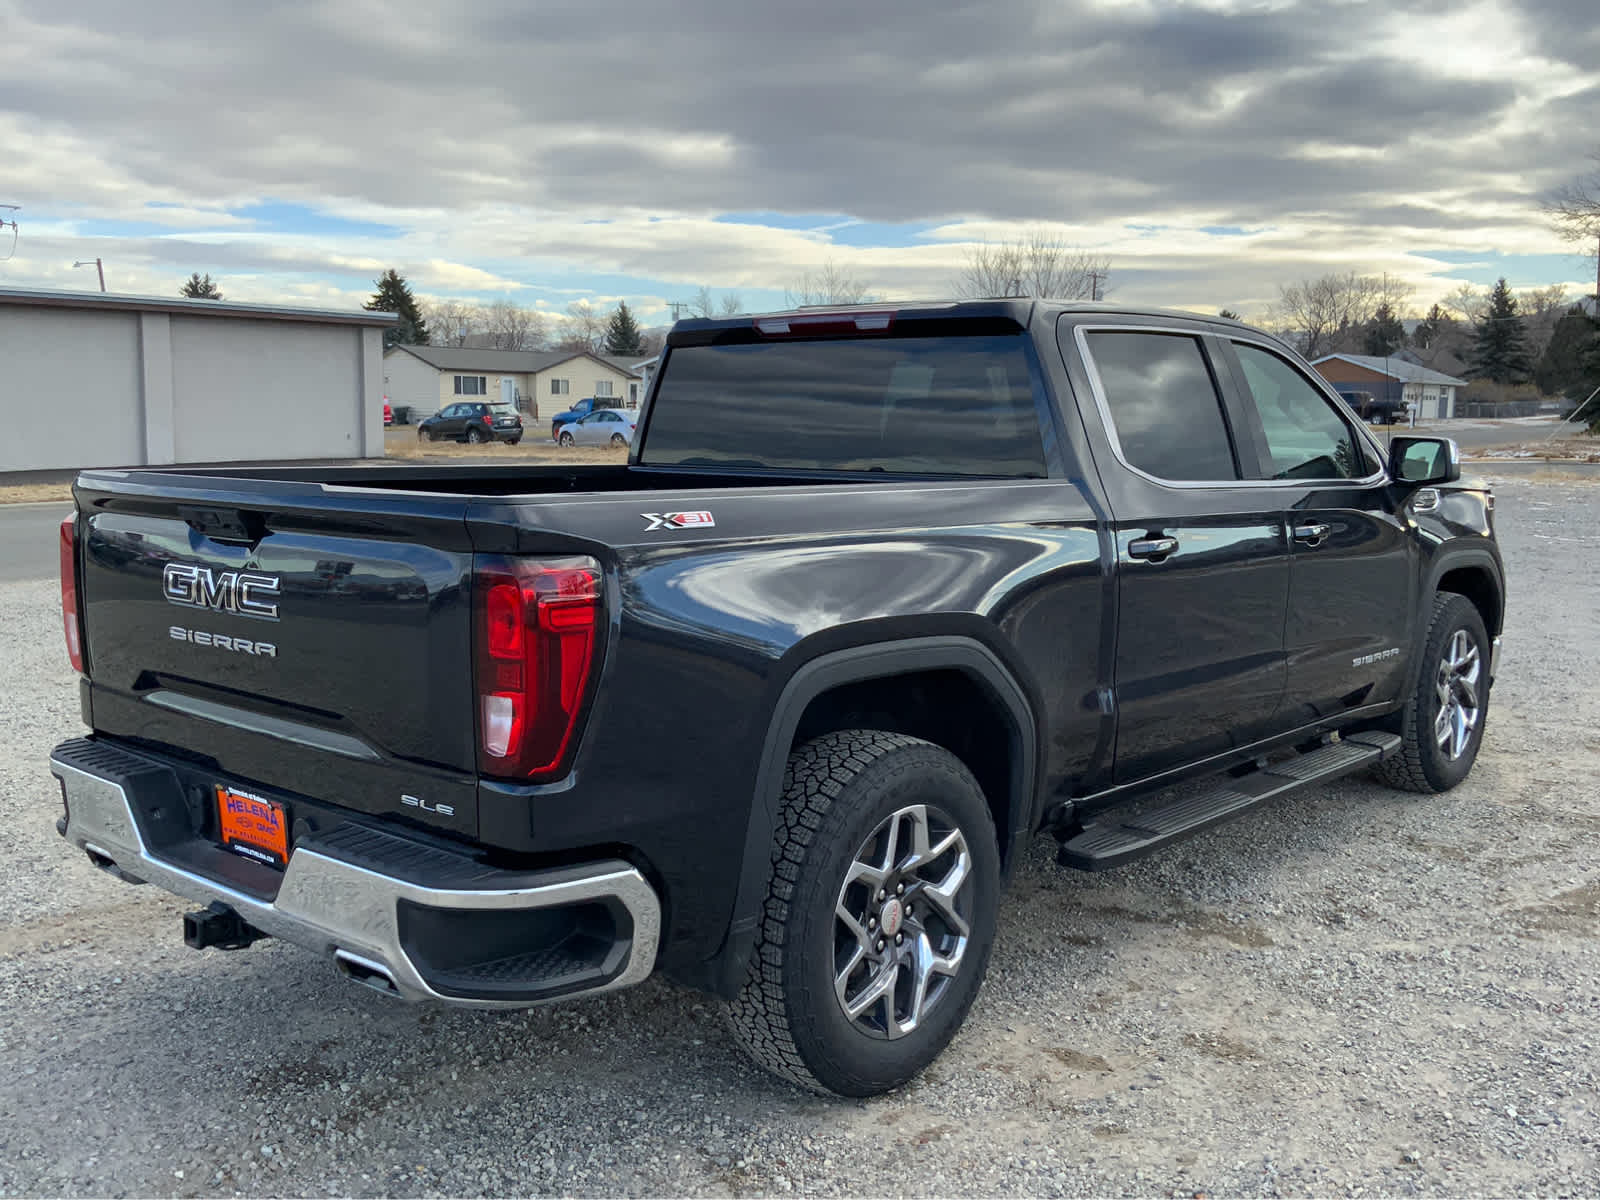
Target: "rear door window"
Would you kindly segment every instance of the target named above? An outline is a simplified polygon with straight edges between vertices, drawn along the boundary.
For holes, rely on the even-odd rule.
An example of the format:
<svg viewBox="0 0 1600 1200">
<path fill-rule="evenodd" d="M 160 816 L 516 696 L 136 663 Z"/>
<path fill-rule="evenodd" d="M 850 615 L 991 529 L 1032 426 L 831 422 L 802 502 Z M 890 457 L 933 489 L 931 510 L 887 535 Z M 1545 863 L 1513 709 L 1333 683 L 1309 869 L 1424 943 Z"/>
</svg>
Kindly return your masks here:
<svg viewBox="0 0 1600 1200">
<path fill-rule="evenodd" d="M 1228 481 L 1240 478 L 1218 391 L 1198 338 L 1189 335 L 1117 330 L 1086 333 L 1090 362 L 1099 380 L 1111 433 L 1126 464 L 1160 480 L 1180 482 Z"/>
<path fill-rule="evenodd" d="M 1046 472 L 1034 360 L 1023 334 L 761 342 L 673 348 L 667 356 L 639 459 L 644 464 L 1041 478 Z"/>
</svg>

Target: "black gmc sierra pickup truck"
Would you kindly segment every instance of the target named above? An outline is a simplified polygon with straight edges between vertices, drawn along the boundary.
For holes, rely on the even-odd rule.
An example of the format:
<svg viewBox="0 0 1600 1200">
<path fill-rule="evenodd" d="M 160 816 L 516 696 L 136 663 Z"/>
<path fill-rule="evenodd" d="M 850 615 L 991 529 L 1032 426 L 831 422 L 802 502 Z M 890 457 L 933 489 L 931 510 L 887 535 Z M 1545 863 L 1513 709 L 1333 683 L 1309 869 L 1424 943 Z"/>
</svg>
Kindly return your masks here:
<svg viewBox="0 0 1600 1200">
<path fill-rule="evenodd" d="M 347 977 L 397 997 L 494 1008 L 632 986 L 657 970 L 724 999 L 736 1038 L 767 1068 L 806 1087 L 862 1096 L 899 1086 L 936 1057 L 965 1017 L 986 971 L 1002 884 L 1030 837 L 1053 834 L 1065 866 L 1109 868 L 1296 789 L 1361 769 L 1412 792 L 1442 792 L 1465 778 L 1483 737 L 1505 595 L 1489 490 L 1463 481 L 1448 439 L 1398 436 L 1385 449 L 1294 352 L 1268 334 L 1188 314 L 1006 299 L 688 321 L 674 326 L 625 465 L 89 470 L 61 533 L 63 623 L 90 735 L 62 743 L 51 757 L 66 807 L 57 828 L 100 869 L 207 905 L 183 918 L 190 945 L 237 948 L 270 934 L 326 955 Z"/>
</svg>

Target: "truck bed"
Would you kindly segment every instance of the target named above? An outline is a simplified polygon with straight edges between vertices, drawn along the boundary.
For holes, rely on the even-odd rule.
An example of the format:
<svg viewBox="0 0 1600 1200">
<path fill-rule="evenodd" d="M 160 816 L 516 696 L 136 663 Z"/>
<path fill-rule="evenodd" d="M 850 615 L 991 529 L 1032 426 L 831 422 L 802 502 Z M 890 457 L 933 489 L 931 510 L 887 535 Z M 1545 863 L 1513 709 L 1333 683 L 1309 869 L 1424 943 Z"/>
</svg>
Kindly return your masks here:
<svg viewBox="0 0 1600 1200">
<path fill-rule="evenodd" d="M 602 465 L 585 464 L 542 466 L 518 464 L 406 465 L 374 464 L 266 467 L 245 466 L 97 471 L 91 475 L 159 486 L 174 479 L 235 482 L 248 480 L 265 483 L 320 484 L 331 487 L 442 493 L 464 496 L 504 496 L 763 487 L 852 482 L 860 485 L 860 477 L 842 474 L 781 472 L 753 467 L 744 471 L 706 471 L 680 467 L 651 467 L 632 464 Z"/>
</svg>

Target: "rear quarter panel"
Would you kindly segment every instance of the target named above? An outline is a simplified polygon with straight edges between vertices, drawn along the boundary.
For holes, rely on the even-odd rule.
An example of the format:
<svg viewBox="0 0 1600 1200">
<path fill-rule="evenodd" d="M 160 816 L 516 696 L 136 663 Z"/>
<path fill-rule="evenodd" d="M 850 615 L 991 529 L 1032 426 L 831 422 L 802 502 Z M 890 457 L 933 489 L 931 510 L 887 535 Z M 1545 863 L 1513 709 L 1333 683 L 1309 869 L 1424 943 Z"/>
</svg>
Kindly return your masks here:
<svg viewBox="0 0 1600 1200">
<path fill-rule="evenodd" d="M 479 814 L 488 838 L 500 813 L 509 837 L 521 821 L 532 850 L 555 852 L 593 842 L 599 830 L 616 843 L 635 848 L 660 872 L 671 907 L 663 962 L 706 954 L 725 930 L 753 803 L 755 780 L 779 693 L 796 670 L 822 652 L 919 636 L 960 634 L 991 648 L 1035 702 L 1044 787 L 1088 768 L 1101 718 L 1094 701 L 1100 663 L 1103 574 L 1099 533 L 1082 486 L 1070 479 L 1005 482 L 870 484 L 583 498 L 580 504 L 481 502 L 469 516 L 481 549 L 533 555 L 584 541 L 607 564 L 612 630 L 596 698 L 571 777 L 547 788 L 485 787 Z M 710 510 L 716 527 L 700 530 L 648 529 L 650 512 Z"/>
</svg>

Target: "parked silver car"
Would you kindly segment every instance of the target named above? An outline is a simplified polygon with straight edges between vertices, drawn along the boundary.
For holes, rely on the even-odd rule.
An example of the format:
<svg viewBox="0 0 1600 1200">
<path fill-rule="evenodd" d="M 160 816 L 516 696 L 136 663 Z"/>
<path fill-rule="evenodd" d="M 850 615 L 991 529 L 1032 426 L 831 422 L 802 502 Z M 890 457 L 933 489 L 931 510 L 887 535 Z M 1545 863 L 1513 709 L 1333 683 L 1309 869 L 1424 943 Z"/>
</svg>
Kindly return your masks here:
<svg viewBox="0 0 1600 1200">
<path fill-rule="evenodd" d="M 561 446 L 582 445 L 603 445 L 626 446 L 631 444 L 636 422 L 636 413 L 613 409 L 601 409 L 590 413 L 576 421 L 563 424 L 556 438 Z"/>
</svg>

